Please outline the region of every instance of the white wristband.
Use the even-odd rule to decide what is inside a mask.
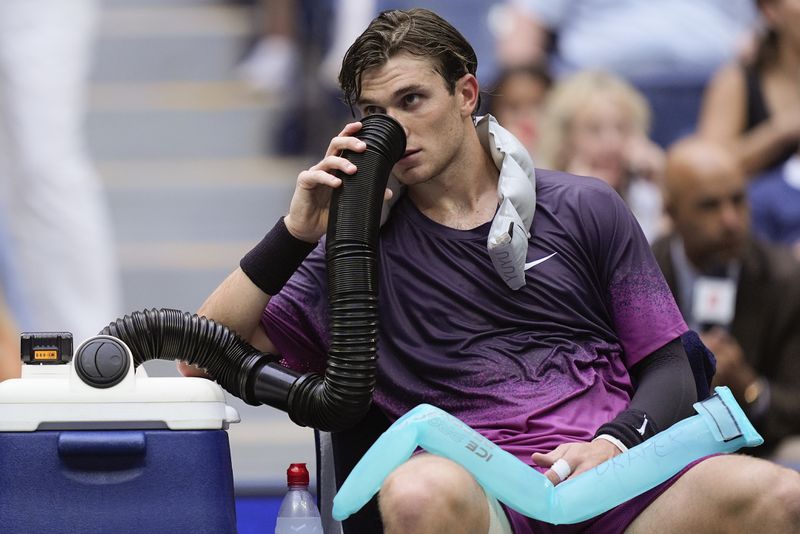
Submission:
[[[617,447],[622,453],[626,452],[628,449],[620,440],[610,435],[606,434],[598,435],[598,436],[591,441],[594,441],[600,439],[605,440],[611,443]]]

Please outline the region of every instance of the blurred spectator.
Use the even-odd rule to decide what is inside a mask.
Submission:
[[[754,232],[766,240],[792,247],[796,259],[800,260],[800,150],[781,166],[763,175],[758,179],[750,183],[748,193],[751,202]]]
[[[83,137],[84,97],[96,10],[95,2],[86,0],[3,0],[0,4],[0,164],[0,185],[9,235],[12,266],[21,278],[20,292],[30,311],[30,319],[19,325],[25,331],[67,330],[80,340],[95,334],[119,314],[119,288],[109,220],[101,186],[88,160]]]
[[[490,89],[488,103],[488,112],[497,118],[498,122],[509,131],[534,155],[534,149],[539,139],[540,133],[540,121],[545,99],[552,83],[551,78],[547,70],[543,65],[533,65],[512,67],[502,70],[497,79]]]
[[[782,163],[797,151],[800,140],[800,3],[796,0],[757,0],[766,25],[766,30],[751,61],[731,64],[721,69],[710,84],[703,105],[699,128],[701,134],[715,140],[731,145],[748,176],[753,176]]]
[[[538,150],[534,152],[538,166],[601,178],[614,187],[625,200],[639,222],[648,240],[652,242],[664,229],[664,220],[659,183],[663,172],[663,152],[647,138],[649,111],[646,101],[638,91],[625,81],[607,72],[585,71],[567,77],[556,83],[547,99],[541,126],[542,135]]]
[[[508,11],[498,26],[498,56],[503,64],[517,64],[549,58],[556,77],[586,69],[606,69],[635,84],[647,97],[655,114],[652,138],[663,146],[693,130],[705,82],[720,65],[734,56],[755,20],[755,9],[750,0],[508,0]]]
[[[298,40],[298,20],[300,9],[296,0],[269,0],[260,2],[256,7],[257,39],[247,56],[237,67],[237,74],[254,89],[268,93],[277,94],[287,93],[300,75],[301,46]]]
[[[340,91],[338,77],[343,57],[350,46],[364,30],[377,12],[376,4],[378,0],[334,0],[334,19],[330,45],[327,49],[320,70],[320,80],[328,90],[338,95]]]
[[[338,98],[338,89],[335,93],[325,82],[323,60],[332,40],[336,42],[336,33],[355,25],[361,33],[371,17],[372,1],[337,0],[244,0],[255,5],[256,42],[236,69],[238,76],[255,90],[281,99],[280,115],[267,126],[281,134],[273,136],[276,145],[264,148],[269,154],[298,155],[317,152],[327,146],[329,135],[348,116],[348,111]],[[352,9],[349,13],[339,15],[343,8]]]
[[[4,295],[0,291],[0,381],[11,378],[17,378],[20,374],[20,353],[19,334],[17,330],[12,316],[6,304]]]
[[[319,81],[328,89],[338,91],[338,68],[349,45],[365,28],[374,15],[376,0],[253,0],[256,25],[256,41],[236,69],[238,76],[254,89],[279,96],[292,97],[306,73],[305,63],[312,62],[311,69],[319,68],[318,76],[310,76],[310,80]],[[323,13],[318,21],[312,12]],[[319,32],[320,26],[324,26],[325,32]]]
[[[734,156],[725,148],[697,137],[681,141],[669,150],[666,172],[665,205],[673,219],[675,232],[654,245],[655,256],[689,326],[701,332],[701,338],[717,357],[716,385],[728,385],[765,439],[766,454],[783,438],[800,432],[800,273],[800,266],[787,251],[751,237],[745,177]]]

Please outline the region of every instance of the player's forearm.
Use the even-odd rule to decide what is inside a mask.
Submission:
[[[316,244],[299,240],[290,233],[282,218],[266,235],[260,242],[243,257],[238,268],[225,279],[203,304],[198,313],[226,325],[248,341],[252,341],[257,332],[262,314],[271,296],[277,294],[311,251],[315,248]]]
[[[251,341],[255,332],[259,325],[262,314],[269,300],[270,296],[256,286],[241,269],[237,268],[222,282],[206,300],[198,310],[198,314],[225,325],[246,340]]]
[[[690,365],[680,338],[676,339],[650,354],[633,368],[632,373],[637,383],[629,408],[617,415],[614,420],[601,426],[596,435],[609,435],[621,441],[626,447],[630,448],[692,414],[692,407],[697,398],[696,388]]]

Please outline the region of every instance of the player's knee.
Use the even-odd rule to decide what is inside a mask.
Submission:
[[[731,455],[711,459],[707,464],[703,476],[695,481],[717,513],[723,531],[740,531],[744,525],[762,527],[768,531],[779,531],[785,524],[797,524],[800,517],[800,474],[768,461],[745,456]]]
[[[729,517],[735,526],[743,524],[754,525],[759,525],[767,531],[782,531],[789,525],[800,526],[800,473],[769,462],[759,462],[758,470],[750,473],[751,477],[747,481],[740,484],[742,498],[737,499],[736,506]]]
[[[447,516],[458,518],[463,518],[471,513],[469,495],[464,490],[465,485],[457,483],[459,475],[440,469],[426,469],[422,466],[402,466],[389,475],[385,480],[379,494],[379,504],[383,517],[393,524],[404,525],[409,528],[413,525],[425,524],[432,516],[440,517]]]
[[[439,481],[418,470],[400,468],[387,477],[380,491],[379,498],[380,506],[383,513],[402,518],[404,523],[411,521],[418,517],[424,517],[433,511],[439,512],[454,508],[458,499],[457,495],[452,487],[448,488],[441,485]]]
[[[379,504],[381,512],[387,522],[405,525],[415,524],[430,513],[427,506],[434,506],[433,500],[442,498],[420,481],[404,473],[394,472],[384,482],[379,494]]]
[[[770,485],[771,488],[767,497],[767,505],[774,510],[783,510],[789,523],[794,525],[800,528],[800,473],[793,470],[782,468],[776,472],[774,483]]]

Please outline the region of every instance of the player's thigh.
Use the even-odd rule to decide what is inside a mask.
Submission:
[[[708,458],[687,471],[636,518],[625,532],[631,534],[662,532],[735,532],[745,525],[746,513],[757,511],[765,496],[772,494],[794,473],[768,461],[741,455],[725,455]]]

